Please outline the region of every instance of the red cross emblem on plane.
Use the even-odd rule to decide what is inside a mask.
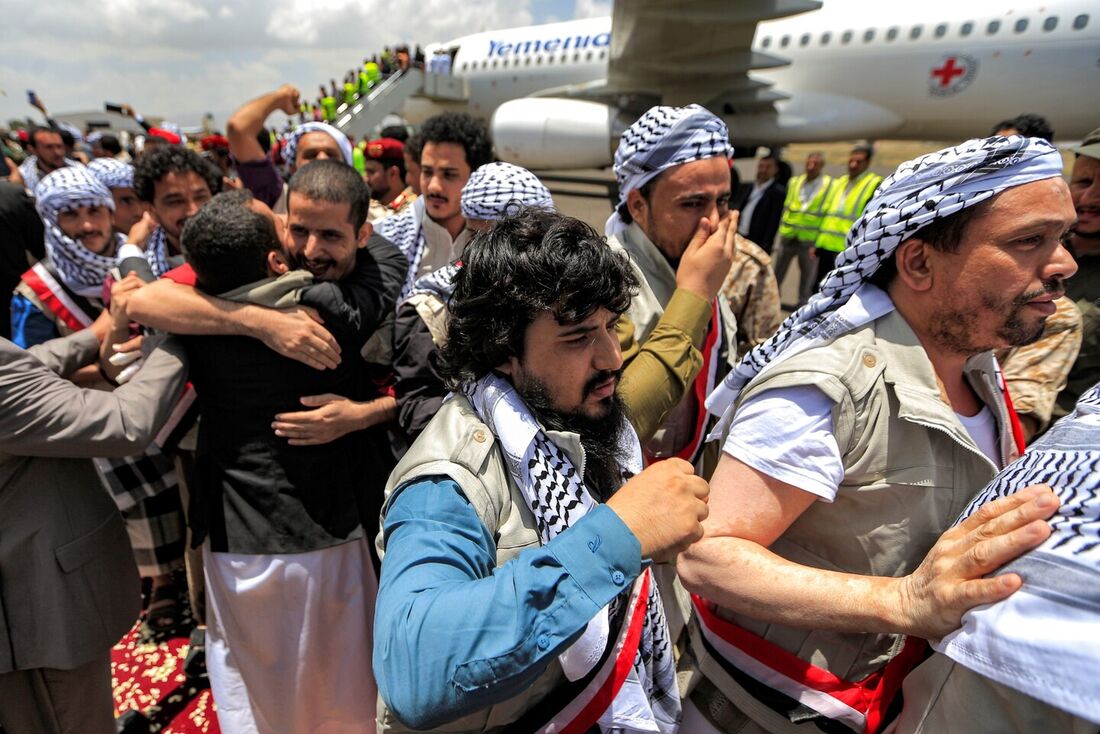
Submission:
[[[932,67],[930,71],[929,92],[935,96],[946,96],[960,92],[972,82],[977,72],[978,61],[972,57],[962,54],[952,54],[945,57]]]

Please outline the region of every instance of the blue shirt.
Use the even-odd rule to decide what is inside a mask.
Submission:
[[[56,324],[33,303],[22,294],[17,293],[12,296],[11,307],[11,320],[12,334],[11,341],[24,349],[60,336]]]
[[[382,525],[385,551],[375,615],[373,666],[379,689],[388,707],[407,727],[429,729],[495,705],[523,692],[581,632],[600,610],[629,587],[642,570],[641,549],[636,537],[611,508],[601,505],[545,545],[526,549],[504,565],[496,567],[496,543],[457,484],[449,478],[437,476],[414,481],[397,490]]]

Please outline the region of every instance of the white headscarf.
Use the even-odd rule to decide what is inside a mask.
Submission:
[[[551,210],[555,207],[550,192],[534,174],[524,168],[503,162],[493,162],[481,166],[472,173],[461,193],[461,209],[464,218],[469,219],[497,221],[523,207],[537,207]]]
[[[133,188],[134,174],[134,167],[129,163],[113,158],[98,158],[90,162],[86,168],[102,183],[110,189],[125,188]]]
[[[1009,188],[1062,175],[1063,163],[1059,152],[1043,139],[1014,136],[976,139],[905,162],[883,182],[848,235],[846,248],[836,260],[836,267],[824,279],[820,289],[808,303],[789,316],[772,338],[752,349],[705,401],[710,412],[723,417],[709,438],[718,438],[729,423],[731,408],[745,385],[770,365],[809,348],[822,345],[856,329],[876,317],[872,314],[851,321],[843,307],[903,242],[928,225],[988,199]]]
[[[326,123],[311,121],[298,126],[286,138],[283,149],[283,158],[288,166],[294,165],[298,145],[301,137],[307,133],[320,132],[327,134],[338,144],[347,165],[353,166],[353,155],[352,146],[346,135],[335,127]]]
[[[117,262],[116,258],[93,253],[80,243],[65,234],[58,225],[58,214],[84,206],[99,206],[114,211],[115,206],[110,191],[84,167],[65,167],[54,171],[42,178],[35,190],[37,210],[45,226],[45,250],[49,260],[66,286],[85,297],[99,297],[104,279]],[[121,243],[121,238],[108,231],[107,235],[118,239],[116,246]]]
[[[696,103],[685,107],[655,106],[644,114],[623,133],[614,157],[614,170],[619,188],[619,207],[624,204],[630,191],[640,188],[665,170],[694,161],[717,157],[731,158],[733,154],[727,127],[720,118]],[[618,234],[628,226],[619,215],[618,206],[606,223],[605,234],[611,236]]]

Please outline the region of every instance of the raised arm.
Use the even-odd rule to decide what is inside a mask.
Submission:
[[[263,160],[266,156],[257,139],[259,133],[263,128],[266,120],[274,111],[281,110],[290,116],[299,112],[299,91],[291,84],[285,84],[279,88],[247,102],[232,114],[227,123],[227,135],[231,154],[239,163],[248,163]]]
[[[177,334],[240,335],[257,338],[274,351],[318,369],[334,368],[340,361],[340,346],[315,315],[304,309],[276,310],[250,304],[232,302],[206,295],[192,287],[161,279],[136,291],[130,297],[127,308],[129,318],[144,325]]]

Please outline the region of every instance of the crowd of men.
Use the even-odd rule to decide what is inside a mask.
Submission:
[[[844,176],[824,176],[824,156],[811,152],[802,173],[782,183],[778,157],[761,157],[754,182],[733,187],[730,135],[721,119],[700,106],[650,108],[622,134],[613,161],[619,197],[603,232],[557,211],[551,194],[532,172],[497,160],[484,123],[452,111],[357,145],[325,121],[305,120],[271,147],[269,117],[303,112],[299,90],[287,85],[244,103],[202,153],[164,134],[129,161],[107,138],[83,165],[54,125],[26,131],[27,157],[0,186],[7,301],[0,355],[0,732],[115,732],[109,650],[140,616],[147,635],[175,629],[190,602],[222,732],[275,732],[1096,732],[1099,725],[1100,575],[1100,129],[1076,147],[1067,185],[1061,153],[1017,118],[980,137],[907,161],[885,179],[870,171],[871,147],[853,147]],[[784,320],[770,254],[776,236],[779,277],[798,259],[800,306]],[[143,610],[139,576],[150,580]]]

